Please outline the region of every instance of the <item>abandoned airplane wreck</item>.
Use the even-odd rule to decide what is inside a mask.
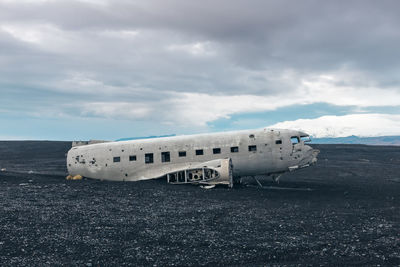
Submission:
[[[309,135],[300,131],[263,128],[265,129],[192,135],[188,135],[137,140],[110,142],[96,142],[92,144],[76,143],[69,151],[67,157],[67,166],[70,176],[80,176],[94,179],[120,181],[136,181],[161,178],[166,178],[167,182],[173,184],[197,184],[212,185],[223,184],[231,187],[243,176],[269,175],[277,180],[282,173],[310,166],[316,162],[319,151],[305,144],[310,141]]]

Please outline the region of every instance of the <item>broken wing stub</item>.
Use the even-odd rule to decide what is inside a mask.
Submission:
[[[231,158],[225,159],[218,159],[214,160],[191,166],[191,167],[176,171],[168,173],[167,176],[167,182],[173,184],[188,184],[186,183],[195,184],[213,185],[222,184],[227,185],[232,188],[233,186],[233,180],[232,171],[233,167]]]

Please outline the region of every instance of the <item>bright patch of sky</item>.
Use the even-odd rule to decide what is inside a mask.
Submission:
[[[58,0],[22,1],[0,0],[0,139],[44,139],[63,140],[86,139],[117,139],[123,137],[154,135],[183,134],[276,126],[290,128],[303,128],[319,137],[351,135],[369,136],[380,135],[400,135],[397,121],[400,110],[400,52],[398,48],[400,20],[397,12],[400,8],[399,1],[295,1],[265,1],[261,0],[241,1],[193,1],[171,0],[130,1]]]
[[[400,130],[400,115],[384,114],[351,114],[353,115],[335,116],[324,116],[314,119],[300,119],[293,121],[285,121],[269,126],[272,128],[280,128],[285,129],[287,128],[300,130],[306,132],[314,137],[320,138],[321,137],[343,137],[352,136],[352,135],[361,137],[384,136],[390,136],[397,135]]]

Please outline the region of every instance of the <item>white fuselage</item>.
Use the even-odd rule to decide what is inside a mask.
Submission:
[[[67,154],[67,165],[70,175],[81,175],[85,177],[104,180],[135,181],[162,177],[169,173],[213,160],[231,158],[233,167],[232,172],[234,177],[279,173],[309,165],[315,162],[317,153],[309,146],[305,145],[301,138],[309,135],[298,131],[272,129],[264,129],[181,136],[103,143],[73,147]],[[296,137],[297,141],[293,142]]]

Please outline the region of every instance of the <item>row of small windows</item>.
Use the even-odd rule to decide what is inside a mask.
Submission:
[[[171,158],[170,157],[170,152],[161,152],[161,162],[170,162]],[[153,163],[154,161],[154,154],[152,153],[146,153],[145,156],[145,162],[146,164]],[[248,151],[253,152],[257,151],[257,146],[255,145],[251,145],[249,146],[248,147]],[[198,149],[194,151],[197,156],[201,155],[204,155],[204,150],[202,149]],[[231,153],[235,153],[239,152],[239,147],[235,146],[230,148]],[[213,148],[213,154],[221,154],[221,148]],[[186,151],[179,151],[178,154],[179,157],[186,157]],[[136,155],[130,155],[129,157],[129,161],[136,161],[137,159]],[[121,157],[114,157],[112,161],[116,163],[121,161]]]

